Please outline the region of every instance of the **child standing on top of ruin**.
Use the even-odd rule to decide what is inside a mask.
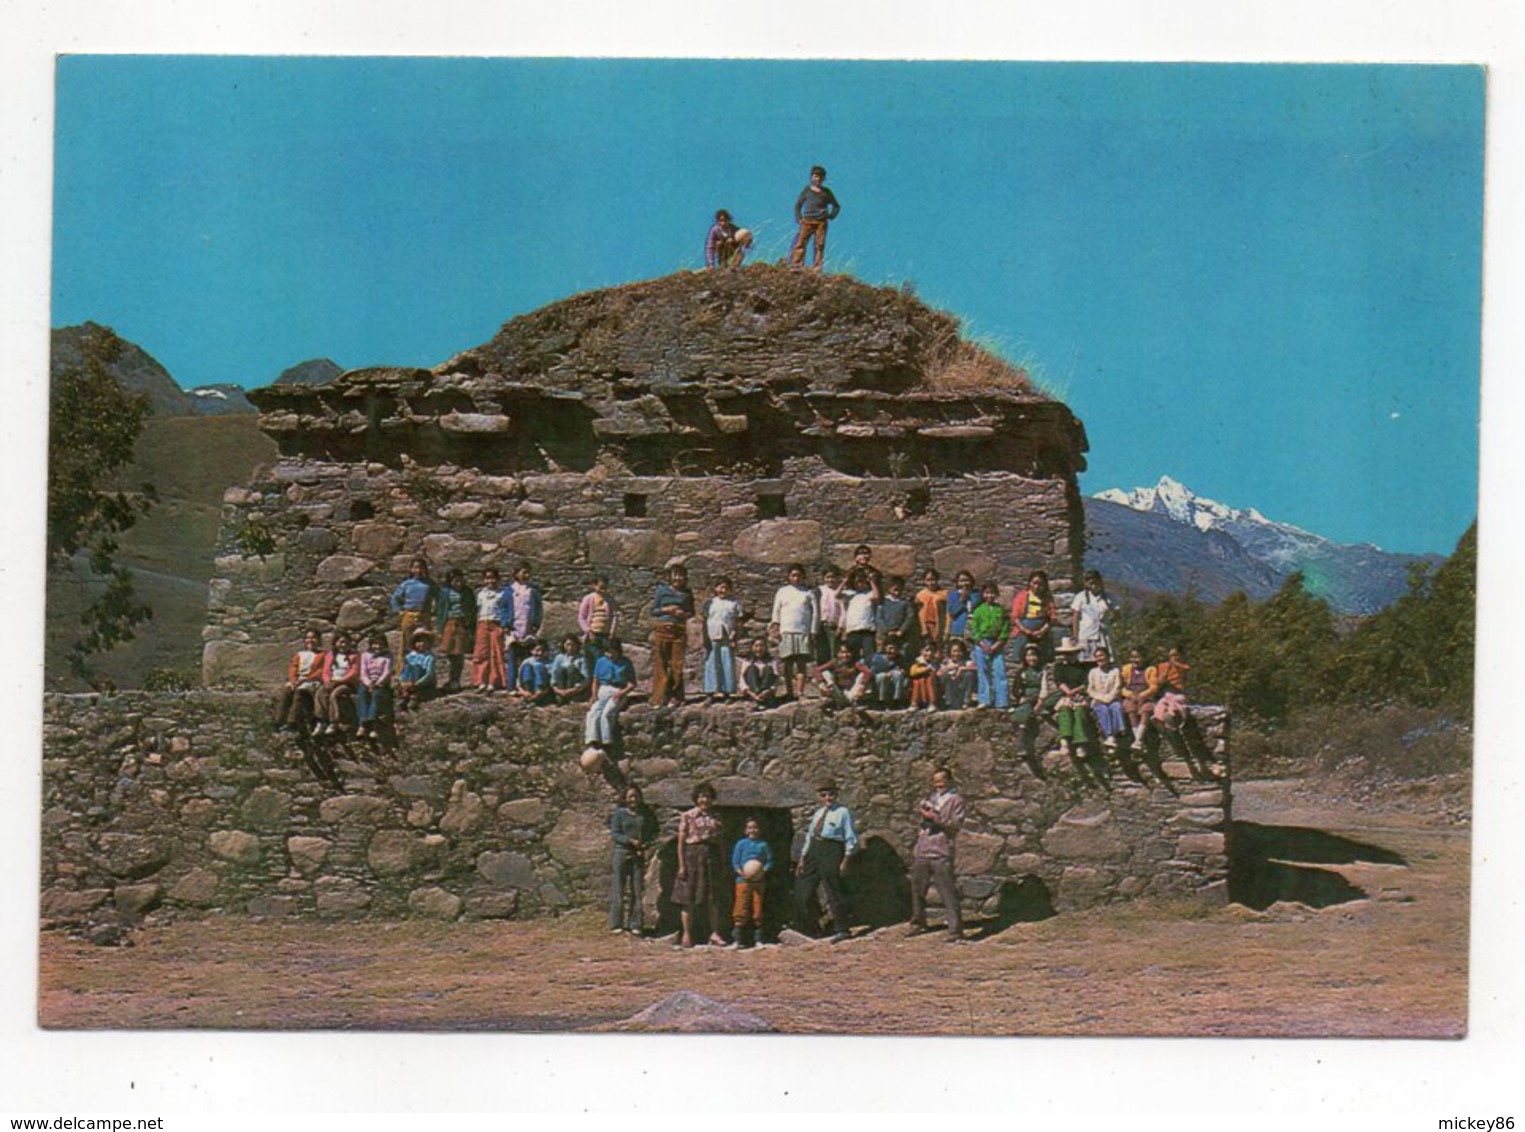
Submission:
[[[737,691],[735,646],[736,632],[740,622],[747,619],[740,603],[731,596],[732,584],[730,577],[721,577],[714,582],[713,596],[706,600],[699,614],[705,657],[702,679],[702,689],[712,702],[730,699]]]
[[[587,700],[591,678],[586,659],[580,650],[578,636],[569,634],[562,638],[559,654],[552,660],[550,667],[551,689],[557,702],[564,703]]]
[[[969,615],[981,602],[980,593],[976,587],[973,575],[968,570],[959,570],[955,577],[955,587],[947,595],[945,603],[947,618],[947,635],[949,640],[961,639],[967,640],[967,624]]]
[[[438,587],[436,595],[436,630],[439,635],[440,649],[447,663],[446,691],[458,691],[466,654],[474,641],[476,608],[475,595],[468,591],[463,574],[458,568],[447,572],[445,583]]]
[[[392,659],[385,634],[377,632],[369,637],[367,649],[361,653],[359,665],[359,686],[357,690],[357,737],[377,737],[379,720],[391,714],[391,698]]]
[[[489,568],[483,571],[483,583],[475,592],[475,628],[472,661],[472,683],[479,693],[507,687],[507,682],[501,625],[497,619],[502,593],[499,570]]]
[[[929,568],[922,574],[922,587],[912,600],[915,607],[920,640],[941,645],[946,642],[948,616],[947,607],[948,593],[941,587],[938,571]]]
[[[794,217],[798,231],[789,256],[790,267],[804,266],[806,243],[813,242],[814,247],[813,270],[821,270],[823,265],[828,223],[840,213],[840,206],[831,189],[825,187],[826,169],[818,165],[812,167],[809,182],[801,192],[794,206]]]
[[[972,645],[977,677],[977,706],[1004,709],[1010,706],[1005,661],[1005,650],[1011,634],[1011,623],[1000,601],[998,584],[992,581],[984,584],[981,603],[969,614],[966,633]]]
[[[821,620],[819,600],[816,591],[806,585],[806,573],[803,564],[795,563],[788,566],[787,584],[779,588],[775,595],[771,612],[769,631],[777,634],[779,658],[786,692],[796,699],[802,698],[810,669],[815,637],[820,629]]]

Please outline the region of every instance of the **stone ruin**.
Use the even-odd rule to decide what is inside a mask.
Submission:
[[[58,922],[228,912],[261,915],[499,917],[541,914],[605,899],[608,814],[621,773],[642,784],[670,834],[695,782],[714,780],[728,837],[754,812],[780,853],[803,832],[817,776],[834,775],[865,829],[856,905],[865,923],[904,918],[913,806],[938,762],[955,767],[971,810],[960,844],[960,892],[972,916],[1011,920],[1148,894],[1211,902],[1226,900],[1227,715],[1197,708],[1187,741],[1110,770],[1020,756],[1010,718],[987,712],[833,718],[812,701],[754,715],[737,704],[625,713],[627,765],[606,784],[577,770],[581,709],[524,707],[500,697],[450,696],[405,719],[395,749],[333,742],[345,789],[328,789],[304,767],[305,745],[270,734],[265,706],[305,628],[393,628],[386,600],[415,554],[468,575],[529,560],[546,594],[545,636],[575,630],[575,607],[593,573],[607,573],[643,680],[650,590],[671,564],[685,563],[700,598],[715,575],[730,574],[742,601],[763,619],[788,562],[845,565],[861,541],[885,574],[967,570],[1010,587],[1041,566],[1062,592],[1076,584],[1083,548],[1084,428],[1066,406],[1034,389],[1021,371],[960,338],[957,323],[902,292],[764,265],[726,273],[691,273],[573,297],[507,323],[492,340],[428,370],[378,368],[347,372],[327,386],[273,386],[249,394],[281,452],[277,464],[226,493],[222,545],[209,595],[201,694],[50,698],[45,743],[44,918]],[[669,918],[670,845],[652,866],[651,919]],[[688,668],[698,668],[697,624]]]

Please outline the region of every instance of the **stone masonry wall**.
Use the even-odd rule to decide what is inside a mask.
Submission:
[[[466,695],[437,701],[402,719],[399,746],[380,750],[342,739],[328,745],[346,782],[342,792],[320,785],[295,739],[272,734],[261,694],[201,693],[49,696],[45,704],[41,910],[45,925],[127,922],[213,914],[331,918],[502,918],[540,915],[605,900],[612,784],[579,771],[580,708],[534,708]],[[669,838],[696,782],[715,782],[722,813],[769,812],[777,836],[800,835],[811,811],[817,778],[834,775],[858,819],[864,843],[856,904],[869,923],[905,915],[890,889],[901,887],[915,833],[913,807],[940,761],[953,765],[970,808],[958,848],[959,891],[970,914],[1000,916],[1014,893],[1040,894],[1033,907],[1062,912],[1150,894],[1219,904],[1226,900],[1229,798],[1226,712],[1196,707],[1191,748],[1163,747],[1131,767],[1094,779],[1066,759],[1026,762],[1016,752],[1010,717],[992,712],[835,716],[808,702],[760,713],[733,706],[626,713],[629,777],[641,783]],[[654,863],[648,900],[659,901],[661,861]]]
[[[474,588],[484,567],[496,566],[507,576],[521,558],[530,561],[547,599],[544,633],[551,638],[576,629],[576,607],[593,573],[605,573],[623,613],[621,632],[643,674],[650,594],[671,563],[686,563],[697,600],[703,600],[715,575],[730,574],[742,603],[763,620],[790,561],[803,561],[815,583],[824,564],[849,564],[854,545],[867,542],[884,574],[903,574],[913,594],[920,570],[935,566],[948,585],[960,568],[1001,582],[1009,596],[1033,568],[1047,568],[1058,591],[1073,586],[1084,523],[1073,477],[1032,479],[1009,473],[923,478],[853,477],[832,471],[815,458],[792,460],[778,479],[751,479],[738,476],[630,476],[596,468],[586,473],[497,476],[450,466],[423,468],[289,459],[225,495],[223,545],[210,587],[202,673],[207,686],[269,686],[280,679],[305,626],[356,631],[396,627],[386,601],[415,555],[426,556],[436,577],[458,566]],[[272,538],[275,550],[262,556],[247,553],[251,530]]]

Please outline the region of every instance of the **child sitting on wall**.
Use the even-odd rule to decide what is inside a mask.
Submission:
[[[531,705],[540,705],[555,702],[556,698],[552,687],[551,672],[544,643],[536,640],[530,648],[530,654],[519,667],[514,695]]]
[[[938,669],[938,681],[943,707],[949,710],[962,710],[968,707],[975,688],[977,676],[973,660],[969,655],[968,645],[964,640],[955,638],[949,644],[947,657]]]
[[[871,675],[875,700],[884,708],[897,708],[905,706],[909,687],[909,676],[903,664],[898,644],[891,641],[884,645],[883,651],[871,654],[863,663]]]
[[[1110,651],[1104,646],[1094,650],[1095,665],[1088,674],[1087,691],[1104,747],[1113,751],[1117,746],[1117,736],[1123,732],[1125,726],[1121,701],[1121,671],[1111,664]]]
[[[854,706],[863,698],[869,686],[870,676],[866,668],[854,660],[849,645],[844,641],[838,644],[836,656],[833,660],[817,668],[817,678],[826,695],[829,708],[840,708]]]
[[[587,659],[580,649],[578,636],[569,634],[562,638],[559,653],[550,664],[550,676],[551,690],[557,703],[583,702],[588,698],[590,677]]]
[[[928,638],[922,647],[920,655],[908,668],[911,710],[933,711],[937,706],[937,679],[941,655],[935,638]]]
[[[276,700],[274,711],[274,725],[278,728],[286,728],[304,734],[313,726],[316,709],[316,697],[322,687],[322,667],[324,655],[321,649],[321,636],[316,629],[309,629],[304,634],[301,648],[292,656],[288,666],[287,679]]]
[[[773,661],[769,657],[766,643],[760,638],[751,641],[747,657],[742,663],[740,671],[740,696],[754,704],[754,710],[759,711],[778,705],[781,694],[781,682]]]
[[[357,738],[378,737],[378,721],[391,715],[391,693],[392,659],[386,636],[382,633],[373,633],[368,639],[368,648],[361,654],[359,666],[359,686],[357,690]]]
[[[409,650],[406,654],[398,674],[397,711],[402,712],[409,711],[417,704],[432,698],[436,690],[435,661],[433,650],[434,636],[430,631],[421,629],[415,632]]]
[[[349,635],[341,631],[335,633],[331,649],[324,655],[322,671],[322,685],[316,695],[316,702],[318,722],[314,727],[314,734],[322,733],[333,734],[341,732],[351,711],[359,679],[359,656],[352,647]]]

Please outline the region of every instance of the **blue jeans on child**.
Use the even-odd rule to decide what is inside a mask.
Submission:
[[[733,695],[737,692],[735,659],[733,643],[727,641],[712,641],[706,656],[703,672],[702,691],[707,694],[718,694]]]
[[[977,700],[982,705],[1006,709],[1009,705],[1009,695],[1007,682],[1004,649],[988,651],[977,642],[973,648],[977,679]]]

